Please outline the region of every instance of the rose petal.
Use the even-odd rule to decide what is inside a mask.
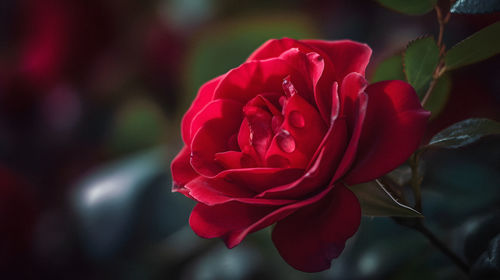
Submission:
[[[342,185],[338,184],[325,196],[319,201],[315,203],[299,209],[289,216],[277,222],[272,234],[272,239],[280,254],[286,262],[296,269],[306,272],[316,272],[328,269],[331,264],[331,260],[339,256],[345,245],[346,240],[352,236],[357,230],[359,226],[361,217],[361,210],[358,200],[352,192]]]
[[[355,118],[353,119],[354,125],[349,142],[341,160],[335,172],[333,177],[332,182],[335,182],[343,176],[349,169],[352,165],[354,161],[356,156],[363,127],[364,123],[366,119],[366,113],[368,101],[368,97],[366,93],[362,91],[362,87],[358,89],[360,90],[358,99],[356,101]]]
[[[227,141],[236,133],[241,120],[229,118],[227,119],[213,119],[205,122],[197,132],[193,138],[191,146],[191,154],[190,163],[194,170],[201,175],[206,176],[214,176],[224,169],[221,163],[215,160],[215,154],[221,152],[228,151],[231,141]]]
[[[259,205],[249,205],[235,201],[211,206],[209,206],[199,203],[192,210],[189,221],[190,226],[195,233],[201,237],[208,238],[222,237],[225,241],[227,246],[231,248],[235,246],[239,243],[230,242],[234,237],[230,236],[236,232],[240,232],[247,228],[269,213],[279,208],[279,206]]]
[[[270,189],[258,195],[258,197],[275,198],[295,198],[303,196],[316,191],[321,188],[325,187],[330,181],[333,175],[332,171],[336,169],[345,150],[348,141],[347,128],[345,118],[338,118],[339,108],[339,99],[337,93],[337,84],[335,83],[332,88],[332,104],[331,108],[335,108],[331,111],[330,122],[330,126],[318,149],[312,159],[307,168],[307,172],[299,179],[291,183]]]
[[[340,115],[345,117],[349,126],[351,134],[355,125],[356,113],[356,103],[361,93],[365,90],[368,85],[368,83],[365,78],[365,77],[356,72],[352,72],[346,76],[342,82],[339,95],[340,97],[340,102],[341,106],[340,111]]]
[[[228,119],[230,123],[241,121],[243,117],[242,112],[242,104],[231,100],[218,99],[218,100],[211,101],[202,108],[192,119],[190,131],[190,135],[195,135],[198,130],[203,126],[203,124],[212,120],[217,119],[224,121]],[[234,132],[236,135],[236,129]]]
[[[249,155],[242,152],[236,151],[228,151],[226,152],[216,153],[214,156],[215,161],[220,163],[227,169],[233,169],[250,168],[257,167],[257,162]]]
[[[249,168],[225,170],[211,178],[216,178],[223,179],[237,185],[250,189],[256,193],[260,193],[273,187],[289,183],[300,177],[304,173],[303,169],[293,168],[259,168]]]
[[[197,204],[193,210],[190,219],[190,224],[193,230],[199,235],[206,238],[223,237],[227,247],[232,248],[240,243],[248,234],[266,227],[282,219],[296,211],[296,210],[316,202],[325,196],[333,188],[333,184],[321,192],[316,195],[298,202],[280,207],[278,206],[272,206],[250,205],[238,202],[231,202],[212,206],[208,206],[201,204]]]
[[[296,202],[296,200],[288,200],[270,199],[254,198],[252,197],[255,193],[245,188],[238,184],[233,184],[221,179],[213,179],[198,177],[198,178],[189,182],[185,187],[189,192],[190,196],[197,201],[209,206],[235,201],[241,202],[246,204],[265,205],[282,205]]]
[[[301,178],[288,184],[279,186],[265,191],[256,196],[258,197],[288,199],[297,199],[327,186],[333,176],[332,172],[334,171],[340,160],[345,149],[347,141],[347,130],[345,120],[339,119],[336,123],[336,125],[331,127],[326,136],[319,154],[307,171]]]
[[[352,72],[356,72],[364,76],[366,67],[368,65],[372,51],[368,45],[348,40],[329,41],[315,40],[303,40],[302,42],[315,47],[323,51],[328,57],[332,61],[335,72],[335,80],[339,82],[343,80],[345,76]]]
[[[189,162],[190,160],[190,150],[188,146],[184,146],[177,156],[173,159],[171,166],[171,172],[173,180],[173,184],[172,189],[173,192],[180,192],[186,195],[187,191],[184,187],[186,184],[200,175],[194,171]]]
[[[325,95],[328,96],[330,92],[321,92],[317,86],[319,81],[323,74],[325,67],[324,59],[316,52],[301,53],[297,47],[283,53],[280,57],[288,63],[290,67],[296,70],[296,73],[292,72],[290,76],[290,80],[297,89],[299,94],[310,104],[320,104],[315,101],[315,96],[321,96]],[[323,107],[326,107],[325,110],[329,110],[329,105],[332,103],[327,101],[327,103],[323,103],[319,106],[320,112]]]
[[[201,86],[196,97],[182,119],[181,132],[184,143],[188,145],[191,143],[191,136],[192,138],[190,127],[191,129],[191,122],[195,115],[207,104],[213,99],[214,92],[216,87],[221,80],[225,75],[222,75],[208,82]]]
[[[275,135],[267,152],[266,157],[266,162],[272,157],[277,155],[287,160],[290,167],[299,168],[306,168],[310,161],[314,153],[317,149],[327,130],[318,111],[300,96],[297,94],[289,98],[287,104],[284,109],[284,114],[285,120],[280,127],[280,131]]]
[[[349,184],[355,184],[372,180],[379,177],[392,170],[401,164],[413,153],[420,143],[424,133],[430,112],[423,110],[414,89],[408,84],[402,81],[385,81],[370,85],[366,90],[369,100],[365,121],[359,142],[356,159],[345,180]]]
[[[269,59],[269,58],[278,57],[285,52],[293,48],[298,48],[301,52],[306,53],[313,51],[313,49],[297,40],[288,38],[284,38],[282,39],[276,39],[268,40],[250,55],[247,61]]]
[[[254,97],[264,92],[281,92],[281,84],[283,79],[293,71],[283,59],[276,58],[266,60],[250,61],[243,64],[236,68],[229,71],[221,81],[215,91],[214,99],[231,99],[245,104]]]

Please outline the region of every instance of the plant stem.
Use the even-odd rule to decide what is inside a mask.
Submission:
[[[443,44],[443,37],[445,24],[449,21],[451,13],[448,11],[446,16],[444,18],[441,10],[437,4],[434,8],[435,8],[437,18],[439,26],[439,30],[437,44],[440,52],[439,55],[439,61],[436,67],[431,81],[429,87],[424,96],[421,102],[422,106],[424,106],[428,100],[441,75],[445,72],[444,56],[445,52],[445,47]]]
[[[412,218],[392,217],[399,224],[413,229],[424,235],[431,243],[435,247],[439,250],[461,269],[464,273],[469,274],[470,268],[463,260],[452,251],[429,230],[424,224],[422,218]],[[444,26],[449,21],[451,13],[448,6],[446,16],[443,17],[443,13],[438,5],[435,5],[435,9],[439,26],[437,45],[439,49],[439,61],[434,71],[429,87],[424,96],[420,104],[424,106],[428,100],[439,79],[446,70],[444,61],[445,49],[443,42]],[[421,152],[420,149],[413,154],[409,160],[409,162],[412,172],[411,185],[415,200],[415,204],[414,208],[422,214],[421,184],[422,182],[422,177],[419,173],[419,164]],[[452,5],[455,1],[451,0],[449,4]]]
[[[411,228],[423,234],[431,243],[435,247],[439,250],[453,262],[457,266],[461,269],[464,273],[469,274],[470,268],[463,260],[452,251],[427,228],[424,224],[421,218],[392,218],[399,224]]]

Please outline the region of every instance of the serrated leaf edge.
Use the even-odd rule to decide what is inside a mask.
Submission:
[[[433,41],[433,42],[437,44],[433,36],[429,34],[423,34],[425,35],[420,35],[420,36],[408,42],[405,49],[402,54],[403,71],[407,82],[410,83],[408,77],[406,69],[406,65],[405,60],[406,52],[410,46],[414,44],[417,41],[422,40],[427,38],[431,38]]]

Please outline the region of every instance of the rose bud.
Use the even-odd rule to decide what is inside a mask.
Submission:
[[[270,40],[258,49],[240,66],[204,84],[183,119],[181,128],[184,147],[172,162],[173,189],[198,202],[191,214],[189,222],[194,232],[204,238],[221,237],[229,248],[236,246],[249,234],[274,224],[272,240],[284,260],[296,269],[307,272],[315,272],[328,269],[332,260],[342,252],[346,242],[357,230],[360,223],[361,211],[358,199],[346,186],[376,179],[402,164],[419,146],[430,113],[422,109],[414,89],[407,83],[400,81],[385,81],[368,85],[364,75],[372,51],[367,45],[347,40],[335,41],[285,39]]]

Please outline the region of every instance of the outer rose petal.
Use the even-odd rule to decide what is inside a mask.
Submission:
[[[370,85],[366,90],[369,98],[365,121],[362,131],[355,161],[344,180],[349,184],[355,184],[372,180],[392,170],[401,164],[413,153],[420,143],[426,127],[430,112],[423,110],[414,89],[408,84],[402,81],[385,81]]]
[[[192,228],[199,236],[207,238],[223,237],[227,247],[232,248],[240,243],[248,234],[269,226],[277,221],[281,220],[296,211],[308,205],[313,204],[320,200],[331,191],[334,186],[331,185],[324,190],[316,195],[295,203],[282,206],[268,206],[248,204],[237,202],[232,202],[211,206],[207,206],[199,203],[193,210],[190,219],[190,224]]]
[[[305,53],[313,51],[310,47],[304,44],[297,40],[288,38],[281,39],[276,39],[268,40],[250,55],[247,61],[256,60],[269,59],[267,58],[279,57],[283,53],[290,49],[294,48],[298,48],[301,52]]]
[[[368,65],[372,51],[368,45],[348,40],[329,41],[313,40],[303,40],[302,42],[315,47],[325,52],[333,63],[333,65],[335,72],[336,81],[341,82],[346,75],[352,72],[357,72],[364,76],[366,67]]]
[[[182,137],[185,144],[189,145],[193,136],[190,133],[191,122],[195,115],[208,103],[213,99],[214,91],[220,80],[226,75],[222,75],[208,82],[201,86],[194,101],[192,103],[190,107],[184,115],[182,120],[181,131]]]
[[[236,141],[236,134],[242,119],[241,108],[241,104],[230,100],[219,100],[210,101],[192,120],[191,129],[193,133],[191,144],[191,156],[190,163],[194,170],[201,175],[212,176],[223,170],[222,164],[214,160],[214,154],[226,151],[237,145],[231,141],[232,137]]]
[[[225,170],[216,175],[214,178],[223,179],[241,187],[244,187],[253,191],[256,193],[260,193],[270,188],[284,184],[286,184],[299,178],[303,173],[303,169],[295,168],[268,168],[262,167],[260,168],[249,168]]]
[[[253,98],[262,93],[267,92],[281,92],[282,90],[281,84],[284,78],[289,75],[293,69],[283,59],[277,58],[271,58],[273,59],[250,61],[245,63],[236,68],[229,71],[221,81],[215,90],[214,99],[231,99],[245,104]]]
[[[280,254],[287,263],[299,270],[307,272],[318,272],[329,268],[331,264],[331,260],[337,257],[343,251],[346,240],[352,236],[357,230],[359,226],[361,217],[361,210],[358,200],[352,192],[342,185],[338,184],[325,196],[320,201],[300,209],[282,220],[277,222],[272,234],[272,239]]]
[[[231,248],[235,246],[240,242],[234,244],[230,241],[235,232],[240,232],[247,228],[272,211],[278,209],[279,206],[259,205],[249,205],[234,201],[222,204],[212,206],[208,206],[201,203],[197,204],[192,211],[189,221],[191,227],[196,234],[204,238],[210,238],[221,237],[226,241],[226,245]]]
[[[190,151],[189,147],[185,146],[173,160],[171,166],[171,172],[173,179],[173,183],[172,192],[180,192],[187,195],[187,191],[184,187],[185,184],[199,176],[193,169],[189,163],[190,159]]]
[[[189,191],[190,196],[197,201],[209,206],[226,203],[232,201],[236,201],[249,204],[264,205],[282,205],[297,202],[294,200],[266,199],[252,197],[252,192],[243,187],[228,182],[224,180],[216,179],[208,179],[200,176],[187,184],[185,188]]]
[[[343,86],[345,92],[352,96],[358,96],[355,100],[354,109],[351,116],[346,117],[347,121],[352,122],[351,127],[352,125],[351,137],[340,163],[335,171],[332,182],[335,182],[347,172],[355,160],[359,144],[359,140],[361,135],[366,116],[367,105],[369,102],[367,94],[364,91],[366,85],[363,78],[356,73],[351,73],[344,79]]]

